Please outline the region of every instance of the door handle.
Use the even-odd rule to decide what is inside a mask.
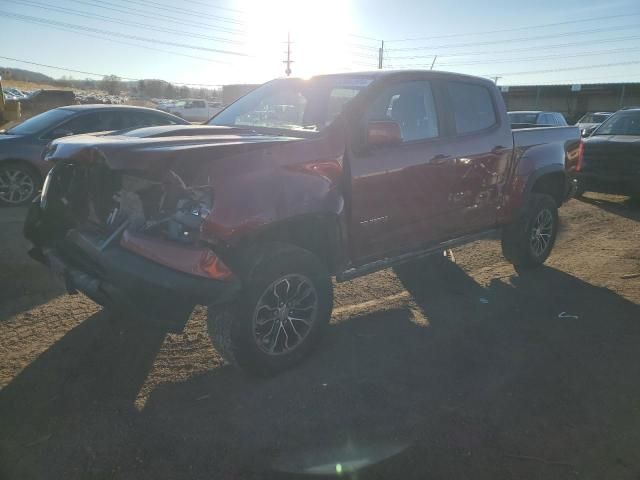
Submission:
[[[431,158],[428,163],[432,165],[440,165],[451,162],[455,160],[454,157],[447,155],[442,154],[438,154]]]

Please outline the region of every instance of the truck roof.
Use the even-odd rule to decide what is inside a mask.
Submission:
[[[480,80],[493,85],[494,82],[486,78],[458,73],[435,70],[417,69],[404,69],[400,70],[376,70],[323,74],[312,77],[313,79],[342,77],[346,78],[361,77],[366,77],[373,80],[402,75],[400,76],[415,74],[427,74],[435,78],[443,77],[450,78],[458,78],[462,80],[466,79],[476,81]]]

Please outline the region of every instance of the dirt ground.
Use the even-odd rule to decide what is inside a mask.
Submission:
[[[183,334],[168,334],[156,328],[116,328],[97,306],[82,296],[67,296],[45,269],[27,258],[20,232],[24,209],[0,209],[0,479],[226,479],[301,478],[306,474],[358,473],[350,478],[480,479],[640,479],[640,209],[622,197],[589,194],[583,201],[573,200],[561,210],[562,230],[548,266],[521,276],[502,260],[497,241],[479,242],[454,251],[457,261],[438,271],[402,276],[402,281],[390,270],[337,286],[335,312],[326,338],[312,357],[297,369],[268,380],[255,380],[223,364],[207,339],[203,310],[196,311]]]

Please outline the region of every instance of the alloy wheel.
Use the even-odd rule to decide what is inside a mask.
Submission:
[[[20,168],[8,168],[0,169],[0,200],[10,204],[19,204],[24,202],[32,196],[36,188],[34,180],[31,175],[21,169]]]
[[[314,286],[310,279],[300,274],[288,274],[271,283],[264,291],[256,305],[253,317],[253,332],[254,338],[260,350],[270,355],[277,355],[288,354],[300,346],[310,333],[316,320],[318,309],[318,295]]]
[[[530,243],[532,253],[537,257],[542,256],[551,242],[553,230],[553,214],[548,209],[544,209],[539,212],[534,221],[531,228]]]

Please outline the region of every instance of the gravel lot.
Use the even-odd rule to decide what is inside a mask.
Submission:
[[[640,208],[622,197],[588,194],[583,201],[573,200],[561,210],[562,230],[548,266],[519,277],[502,259],[497,241],[479,242],[454,251],[457,261],[438,271],[398,277],[390,270],[337,286],[334,316],[327,337],[313,357],[298,368],[273,379],[256,381],[224,365],[207,340],[203,311],[195,311],[184,333],[170,334],[154,328],[116,328],[97,306],[81,295],[68,296],[44,268],[27,258],[20,230],[25,210],[0,208],[0,479],[223,479],[302,478],[301,472],[328,473],[360,467],[357,478],[474,479],[639,479],[640,470]]]

